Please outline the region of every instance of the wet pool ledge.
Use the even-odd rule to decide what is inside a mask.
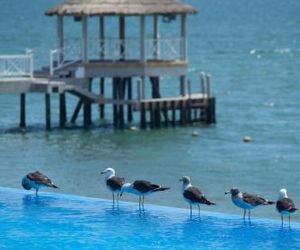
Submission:
[[[8,188],[0,188],[0,249],[143,249],[300,249],[300,224],[292,222],[290,229],[287,223],[281,228],[281,220],[263,219],[252,218],[251,222],[243,220],[240,216],[202,211],[200,219],[196,213],[191,219],[187,209],[175,208],[145,204],[145,211],[140,213],[137,203],[125,202],[120,202],[119,207],[113,207],[112,202],[108,200],[53,193],[43,192],[37,197],[31,192]]]

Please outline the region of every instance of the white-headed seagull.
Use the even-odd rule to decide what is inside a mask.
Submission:
[[[202,192],[196,187],[192,186],[190,177],[186,176],[185,176],[178,180],[182,182],[182,192],[183,196],[187,203],[189,203],[190,207],[190,213],[192,217],[192,206],[197,204],[199,213],[200,216],[200,205],[204,205],[202,204],[209,205],[216,205],[216,204],[208,200]]]
[[[248,219],[250,219],[251,215],[250,209],[251,210],[261,205],[271,205],[276,203],[272,201],[270,201],[255,194],[246,193],[246,192],[243,193],[239,191],[240,190],[236,188],[232,188],[228,191],[224,193],[227,194],[231,194],[231,198],[233,203],[238,207],[244,210],[243,218],[245,219],[247,209],[248,211]]]
[[[276,204],[276,207],[277,211],[281,214],[282,226],[283,224],[283,215],[288,215],[289,217],[289,227],[290,225],[290,217],[291,213],[293,213],[297,210],[298,210],[295,206],[295,205],[292,199],[288,198],[287,191],[286,189],[281,189],[279,193],[279,198]]]
[[[139,209],[143,208],[144,210],[144,197],[151,194],[156,192],[163,191],[170,189],[169,187],[163,187],[157,184],[154,184],[149,181],[141,180],[137,180],[132,183],[125,183],[122,187],[121,192],[122,190],[121,196],[123,192],[124,192],[132,194],[139,196]]]
[[[24,176],[22,180],[22,184],[23,188],[27,190],[34,189],[36,190],[36,195],[38,195],[39,188],[40,189],[45,187],[58,188],[47,176],[38,171],[35,172],[29,173],[25,176]]]
[[[114,204],[115,202],[115,193],[117,197],[116,196],[117,203],[118,203],[122,187],[125,182],[125,180],[123,177],[119,177],[115,176],[115,170],[112,168],[106,168],[105,170],[100,173],[103,174],[104,174],[105,180],[105,184],[108,189],[108,190],[112,192],[113,202]]]

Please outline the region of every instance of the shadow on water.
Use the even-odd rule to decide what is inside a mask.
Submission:
[[[54,199],[49,199],[49,197],[45,198],[45,197],[36,196],[35,194],[26,194],[28,195],[24,195],[24,197],[22,199],[22,204],[24,208],[26,208],[34,206],[40,206],[44,207],[49,206],[50,202],[51,204],[51,200],[53,201]]]

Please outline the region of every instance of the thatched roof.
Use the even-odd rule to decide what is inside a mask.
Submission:
[[[64,3],[48,10],[45,14],[48,15],[61,15],[78,16],[87,15],[91,16],[96,15],[154,15],[152,14],[170,15],[184,13],[197,13],[196,9],[189,5],[181,3],[176,0],[66,0]]]

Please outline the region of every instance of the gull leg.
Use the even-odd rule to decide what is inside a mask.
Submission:
[[[290,226],[290,213],[289,215],[289,228]]]
[[[112,192],[113,202],[114,205],[115,203],[115,199],[114,192]]]
[[[252,211],[248,210],[248,220],[251,220],[251,212]]]
[[[36,196],[38,196],[38,189],[36,189],[36,193],[35,191]]]
[[[144,211],[144,196],[142,196],[142,207]]]
[[[281,223],[282,221],[281,225],[283,228],[283,215],[281,215]]]
[[[139,196],[139,210],[141,210],[141,196]]]
[[[192,204],[190,204],[190,215],[192,218]]]
[[[243,219],[245,220],[246,214],[246,210],[244,209]]]
[[[198,214],[200,218],[200,214],[201,210],[199,203],[198,206]]]

